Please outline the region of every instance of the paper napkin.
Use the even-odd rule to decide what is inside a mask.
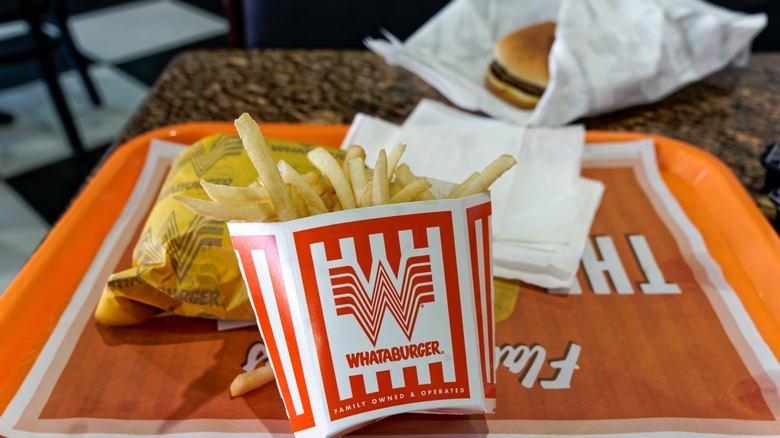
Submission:
[[[423,100],[401,126],[364,114],[357,114],[342,144],[342,149],[357,143],[366,149],[368,163],[374,163],[380,148],[390,149],[400,142],[409,145],[402,159],[417,175],[445,181],[460,182],[477,170],[481,170],[495,158],[504,153],[514,156],[519,162],[490,188],[493,202],[494,271],[497,276],[521,280],[547,288],[569,287],[577,270],[588,233],[603,192],[602,183],[580,177],[584,132],[582,125],[556,129],[520,127],[493,119],[471,115],[430,100]]]

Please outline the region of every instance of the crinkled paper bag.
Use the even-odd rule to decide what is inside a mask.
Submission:
[[[481,111],[499,119],[522,125],[561,126],[581,117],[657,101],[684,86],[719,70],[746,54],[752,40],[766,25],[766,15],[749,15],[730,11],[699,0],[528,0],[521,2],[510,0],[454,0],[403,43],[388,34],[386,40],[368,39],[365,45],[385,58],[388,63],[405,67],[425,80],[455,104],[467,110]],[[491,94],[484,86],[484,74],[492,60],[493,47],[500,37],[519,28],[545,20],[557,20],[556,37],[550,56],[550,82],[536,108],[531,111],[513,107]]]

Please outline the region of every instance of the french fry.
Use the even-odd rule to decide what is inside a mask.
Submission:
[[[248,113],[243,113],[234,123],[240,137],[250,159],[258,173],[258,179],[268,192],[272,203],[276,209],[279,220],[284,221],[292,220],[297,218],[289,193],[268,147],[257,124]]]
[[[306,180],[291,166],[286,162],[281,160],[276,164],[279,170],[285,183],[291,184],[293,188],[295,188],[298,194],[304,202],[306,206],[311,206],[315,211],[326,212],[327,208],[325,204],[312,186],[308,184]]]
[[[246,187],[239,187],[216,184],[203,180],[201,184],[211,201],[181,196],[176,197],[195,213],[217,220],[264,221],[287,221],[302,217],[356,208],[414,201],[438,199],[430,192],[431,183],[424,178],[418,177],[401,160],[407,145],[400,143],[389,153],[381,148],[373,170],[365,164],[365,149],[353,144],[347,150],[343,164],[339,164],[329,152],[321,147],[308,151],[307,157],[316,170],[302,175],[285,161],[275,163],[258,125],[248,114],[244,112],[234,123],[249,157],[258,174],[258,178]],[[485,191],[498,178],[517,162],[510,155],[503,155],[492,162],[481,172],[475,172],[452,191],[447,198],[465,197]]]
[[[412,173],[408,165],[403,163],[397,165],[395,175],[401,182],[405,184],[409,184],[418,178],[417,176]]]
[[[414,175],[406,164],[399,164],[396,168],[395,176],[405,185],[413,184],[412,183],[419,178],[415,175]],[[418,200],[435,200],[437,199],[430,191],[425,191],[419,195],[414,199]]]
[[[364,161],[362,157],[355,157],[346,161],[350,175],[352,189],[359,207],[363,207],[357,198],[363,193],[368,182],[366,175]]]
[[[249,186],[245,187],[221,185],[212,183],[205,180],[201,179],[200,183],[205,192],[213,201],[231,203],[262,202],[269,202],[270,200],[267,190],[263,187],[257,186]]]
[[[271,366],[266,363],[265,365],[250,371],[242,373],[236,376],[230,386],[230,392],[232,397],[237,397],[247,393],[248,392],[261,387],[269,383],[274,380],[274,375]]]
[[[348,166],[348,160],[355,158],[361,158],[365,161],[365,150],[361,146],[352,144],[348,147],[345,153],[345,157],[343,162],[342,169],[346,177],[348,182],[351,182],[351,175]]]
[[[502,175],[513,166],[516,164],[516,159],[509,155],[503,154],[497,158],[492,162],[476,177],[460,195],[460,197],[465,197],[480,193],[486,190]]]
[[[303,175],[305,180],[309,183],[318,196],[322,196],[327,193],[332,193],[333,189],[332,185],[325,178],[321,178],[319,173],[317,171],[316,180],[310,176],[312,172],[308,172],[307,174]]]
[[[318,183],[312,186],[317,193],[321,196],[327,193],[335,193],[333,186],[327,178],[321,178]]]
[[[316,171],[312,170],[308,172],[302,175],[302,176],[307,183],[313,187],[320,183],[320,176]]]
[[[328,213],[330,210],[326,208],[327,209],[321,209],[311,204],[306,204],[307,209],[308,211],[308,215],[311,216]]]
[[[418,178],[417,180],[407,185],[397,193],[390,198],[390,203],[396,203],[409,202],[413,200],[418,196],[431,188],[431,183],[424,178]]]
[[[402,190],[405,186],[405,185],[400,182],[400,181],[391,181],[389,184],[389,192],[391,200],[393,196]]]
[[[300,218],[309,216],[309,212],[307,206],[307,204],[300,194],[300,190],[294,185],[290,185],[289,190],[290,195],[293,207],[295,210],[298,218]]]
[[[375,166],[372,181],[372,188],[371,205],[375,206],[388,204],[390,200],[389,189],[389,181],[387,175],[387,156],[385,150],[380,150]]]
[[[355,197],[350,185],[347,181],[344,172],[334,157],[324,149],[320,147],[312,150],[308,152],[307,156],[312,164],[330,181],[333,186],[340,203],[343,209],[352,209],[357,207]]]
[[[333,211],[333,207],[338,203],[338,200],[334,192],[327,192],[320,195],[320,196],[329,211]]]
[[[364,149],[362,146],[353,144],[348,147],[345,153],[345,161],[352,158],[362,158],[365,162],[366,154]]]
[[[371,207],[372,203],[373,181],[368,181],[368,182],[363,192],[359,197],[358,203],[359,207]]]
[[[237,220],[242,221],[261,222],[270,221],[276,218],[276,213],[273,206],[270,202],[262,203],[249,203],[235,204],[203,200],[180,195],[176,195],[174,198],[180,201],[191,211],[202,216],[221,221]]]
[[[387,176],[388,180],[392,181],[397,166],[402,156],[406,149],[406,144],[399,143],[391,152],[387,157]]]
[[[480,172],[474,172],[462,182],[454,188],[447,197],[449,199],[454,199],[460,197],[461,195],[468,187],[478,176]]]

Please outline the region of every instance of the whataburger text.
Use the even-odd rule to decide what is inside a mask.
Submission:
[[[397,346],[369,351],[356,352],[347,354],[346,359],[350,368],[380,364],[387,362],[394,362],[404,360],[420,358],[435,355],[440,355],[444,353],[439,350],[439,341],[429,341],[429,342]]]
[[[193,212],[215,220],[257,222],[285,221],[337,211],[406,202],[438,199],[429,191],[431,185],[425,178],[414,175],[407,165],[400,162],[407,145],[399,144],[389,154],[382,148],[373,169],[366,164],[364,149],[357,145],[350,146],[341,165],[325,148],[317,148],[308,152],[307,157],[319,172],[310,172],[303,175],[283,160],[275,163],[258,124],[245,112],[234,122],[243,145],[258,175],[256,182],[244,187],[223,185],[205,181],[200,181],[209,200],[177,195],[177,199]],[[487,190],[493,182],[517,163],[514,157],[505,154],[496,158],[481,171],[473,173],[447,195],[450,199],[470,196]],[[265,364],[257,369],[239,375],[231,386],[231,395],[237,396],[270,382],[274,377],[269,365]],[[439,354],[438,346],[431,342],[398,349],[397,354],[420,355]],[[393,360],[393,350],[386,352],[368,352],[368,362]],[[356,353],[356,363],[360,364],[365,357],[362,353]]]

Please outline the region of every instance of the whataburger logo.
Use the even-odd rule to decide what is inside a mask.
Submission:
[[[336,316],[354,318],[373,346],[377,345],[385,316],[388,312],[397,323],[407,341],[411,341],[422,304],[435,302],[432,255],[432,248],[440,249],[439,228],[426,228],[426,247],[415,247],[411,230],[397,230],[398,248],[403,248],[398,255],[396,275],[388,260],[385,233],[373,233],[368,236],[368,251],[363,253],[361,257],[371,257],[370,274],[366,277],[358,261],[359,257],[354,237],[338,239],[340,258],[328,259],[324,243],[314,243],[311,248],[315,263],[324,265],[329,278],[324,282],[329,284],[333,299],[333,304]]]
[[[373,345],[376,346],[385,313],[389,312],[398,324],[407,339],[411,341],[421,305],[434,302],[433,278],[430,253],[407,256],[402,255],[398,278],[389,268],[387,260],[382,256],[373,260],[370,278],[366,279],[359,267],[352,264],[330,268],[330,277],[336,311],[339,316],[353,316]]]
[[[438,300],[436,294],[446,293],[444,288],[434,288],[436,278],[440,280],[444,277],[441,244],[441,230],[436,226],[420,228],[416,243],[412,229],[402,229],[373,233],[359,237],[352,236],[330,241],[330,246],[320,241],[311,246],[312,257],[318,267],[317,274],[321,288],[320,297],[331,322],[341,335],[354,334],[354,343],[350,346],[339,343],[330,347],[340,351],[334,354],[345,358],[337,365],[352,374],[374,373],[394,362],[413,360],[418,363],[442,362],[440,357],[450,344],[444,330],[431,331],[429,318],[436,317],[445,309],[447,300],[443,295]],[[416,326],[420,323],[422,305],[436,303],[435,309],[426,307],[424,315],[426,330],[418,336],[414,336]],[[441,314],[441,323],[446,324],[449,318]],[[359,340],[361,331],[365,336],[364,341]]]

